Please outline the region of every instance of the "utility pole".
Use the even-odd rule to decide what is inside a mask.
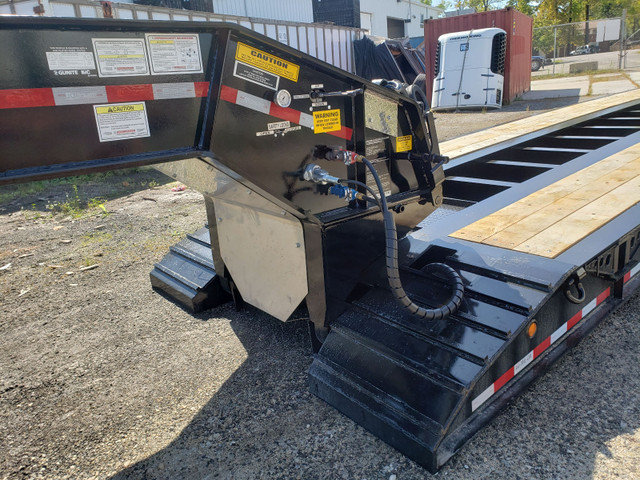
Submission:
[[[588,2],[587,2],[585,6],[585,30],[584,34],[585,38],[584,44],[588,45],[590,44],[589,37],[589,24],[590,10],[590,6]]]
[[[626,9],[623,9],[621,18],[619,46],[620,46],[619,55],[619,60],[618,69],[623,69],[626,65],[626,57],[625,59],[626,51],[625,47],[626,25],[626,13],[627,13]]]

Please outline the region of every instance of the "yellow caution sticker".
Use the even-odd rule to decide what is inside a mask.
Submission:
[[[403,152],[410,151],[412,148],[412,135],[408,135],[404,136],[398,137],[396,139],[396,152]]]
[[[119,105],[99,106],[95,108],[97,114],[120,113],[139,111],[145,111],[145,106],[141,102],[136,104],[123,104]]]
[[[150,131],[145,104],[144,102],[129,103],[93,105],[98,134],[100,142],[106,142],[148,137],[150,136]]]
[[[293,81],[297,83],[299,74],[299,66],[278,57],[249,46],[238,41],[235,58],[239,61]]]
[[[340,110],[338,109],[332,109],[334,110],[314,111],[313,115],[314,133],[317,134],[342,130]]]

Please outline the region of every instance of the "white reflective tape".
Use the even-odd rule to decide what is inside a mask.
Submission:
[[[269,114],[271,105],[271,102],[267,100],[258,97],[238,90],[236,104],[265,114]]]
[[[152,84],[154,98],[155,100],[189,98],[195,98],[195,86],[193,82],[181,82],[177,83]]]
[[[56,106],[69,105],[75,105],[88,104],[103,103],[107,102],[106,86],[87,86],[85,87],[56,87],[51,89],[53,93],[54,101]]]
[[[533,358],[534,352],[530,351],[527,355],[514,365],[514,376],[516,375],[532,362],[534,357]]]
[[[300,113],[300,117],[299,124],[308,128],[313,129],[314,127],[313,116],[305,113]]]
[[[597,305],[597,298],[595,298],[587,304],[582,310],[582,318],[586,317],[589,313],[595,309]]]
[[[630,272],[630,276],[632,277],[638,273],[640,272],[640,264],[639,264],[632,268]]]
[[[562,325],[559,328],[551,334],[550,339],[550,343],[552,344],[559,339],[563,335],[567,332],[567,323],[566,323]]]
[[[472,411],[474,411],[479,407],[494,394],[494,385],[492,384],[484,391],[477,397],[472,401]]]

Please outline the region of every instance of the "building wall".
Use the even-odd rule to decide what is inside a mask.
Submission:
[[[404,26],[404,36],[415,37],[422,37],[424,34],[423,25],[423,21],[432,18],[438,18],[443,11],[423,4],[417,0],[360,0],[361,20],[361,28],[368,29],[370,34],[384,37],[388,37],[387,19],[406,20],[410,20]]]
[[[313,17],[312,0],[207,0],[213,3],[213,12],[217,14],[228,15],[261,19],[266,19],[305,23],[313,23]],[[118,3],[135,3],[135,0],[111,0]],[[43,0],[43,2],[48,2],[48,0]]]

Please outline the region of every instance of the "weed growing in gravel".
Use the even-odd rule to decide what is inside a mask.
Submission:
[[[113,239],[113,235],[111,233],[102,231],[98,231],[96,232],[90,232],[86,234],[82,237],[82,241],[81,245],[84,247],[93,246],[105,243]]]
[[[81,197],[77,184],[73,184],[72,187],[73,191],[71,195],[67,192],[66,196],[67,200],[61,203],[57,202],[47,204],[46,208],[55,213],[60,213],[76,219],[95,214],[95,210],[99,210],[98,214],[105,216],[109,214],[108,210],[104,204],[105,199],[100,197],[91,198],[85,202]]]

